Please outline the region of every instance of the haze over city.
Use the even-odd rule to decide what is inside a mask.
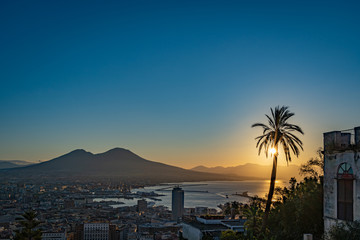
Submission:
[[[1,3],[0,14],[1,39],[0,76],[1,81],[0,96],[0,160],[25,160],[34,162],[49,160],[76,149],[84,149],[93,153],[104,152],[115,147],[126,148],[147,159],[185,168],[191,168],[198,165],[213,166],[234,166],[246,163],[270,164],[271,160],[262,155],[258,156],[254,138],[262,132],[250,127],[254,122],[264,122],[272,107],[286,104],[295,115],[290,121],[302,127],[305,133],[303,137],[304,151],[291,162],[298,165],[308,160],[322,144],[322,133],[357,126],[359,117],[360,59],[359,4],[329,1],[274,2],[260,1],[230,1],[226,2],[206,1],[158,1],[89,3],[9,1]],[[279,164],[286,164],[280,153]]]

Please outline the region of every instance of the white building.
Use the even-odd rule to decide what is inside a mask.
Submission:
[[[324,133],[324,222],[325,232],[329,231],[332,226],[340,222],[360,220],[360,152],[360,127],[357,127],[352,130],[340,131],[336,131]]]
[[[235,220],[225,219],[224,216],[203,216],[201,217],[197,217],[194,219],[187,219],[182,222],[183,231],[182,231],[184,239],[193,240],[200,240],[206,235],[208,235],[215,239],[219,240],[222,232],[227,230],[231,230],[239,232],[244,232],[245,230],[244,226],[246,219],[237,219]]]
[[[66,232],[43,232],[42,235],[42,240],[66,240]]]
[[[109,227],[109,223],[84,223],[84,240],[109,240],[109,231],[110,231]]]

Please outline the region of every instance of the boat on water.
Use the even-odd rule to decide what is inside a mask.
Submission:
[[[251,198],[252,197],[248,195],[248,191],[244,191],[243,193],[237,193],[237,192],[234,194],[233,195],[245,197]]]

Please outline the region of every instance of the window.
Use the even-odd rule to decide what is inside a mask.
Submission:
[[[343,220],[349,221],[353,221],[353,178],[354,180],[353,171],[351,165],[347,163],[343,163],[339,166],[337,176],[337,218]]]

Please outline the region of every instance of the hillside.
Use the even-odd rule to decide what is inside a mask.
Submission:
[[[161,182],[217,180],[244,180],[242,176],[235,175],[199,172],[180,168],[144,159],[130,151],[122,148],[116,148],[103,153],[95,154],[79,149],[48,161],[24,167],[13,169],[3,170],[4,174],[28,177],[35,176],[68,177],[66,176],[87,177],[113,177],[127,179],[138,179]],[[255,179],[252,177],[247,177],[247,179]]]
[[[191,170],[195,171],[212,173],[236,175],[244,177],[248,177],[269,178],[271,174],[272,165],[262,165],[247,163],[247,164],[224,168],[219,166],[215,167],[211,167],[211,168],[203,166],[198,166],[191,169]],[[299,179],[299,166],[295,165],[290,165],[288,166],[278,166],[277,171],[277,179],[288,180],[292,177]]]
[[[20,160],[0,160],[0,169],[14,168],[21,167],[29,165],[33,164],[32,163]]]
[[[19,167],[18,165],[9,161],[0,161],[0,169],[14,168]]]

